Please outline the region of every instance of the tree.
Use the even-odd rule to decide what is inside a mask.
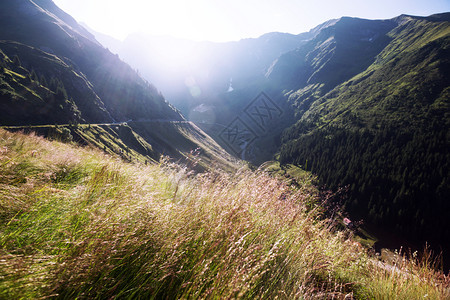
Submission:
[[[62,83],[58,85],[56,89],[56,98],[60,100],[64,100],[68,98],[68,96],[65,88],[64,85],[62,85]]]
[[[64,127],[62,128],[61,129],[61,140],[64,142],[71,142],[73,139],[73,135],[72,137],[70,129]]]
[[[42,86],[48,87],[48,84],[45,76],[43,75],[41,75],[39,81]]]
[[[48,86],[51,91],[56,91],[58,84],[57,79],[55,77],[51,77],[49,86]]]
[[[15,66],[19,67],[21,66],[21,62],[19,57],[17,56],[19,55],[14,55],[13,60],[13,62]]]
[[[39,82],[39,78],[36,73],[34,69],[33,68],[30,74],[31,80],[37,82]]]

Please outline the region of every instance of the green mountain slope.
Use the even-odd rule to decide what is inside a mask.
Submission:
[[[128,162],[145,164],[154,163],[168,159],[195,171],[202,172],[217,169],[228,171],[235,171],[244,165],[235,159],[221,147],[209,136],[191,122],[183,121],[155,121],[149,121],[107,124],[79,124],[57,125],[21,126],[3,126],[2,128],[12,132],[19,132],[32,133],[53,140],[101,149],[106,153],[115,157],[119,157]]]
[[[0,125],[63,124],[71,122],[81,122],[101,120],[111,120],[110,116],[101,100],[93,90],[92,86],[83,74],[67,64],[56,56],[32,47],[15,42],[0,41]]]
[[[436,248],[443,247],[449,250],[450,230],[447,213],[450,208],[448,198],[450,183],[450,79],[450,25],[447,14],[425,18],[403,16],[394,20],[399,25],[386,34],[391,40],[367,69],[316,100],[297,124],[285,132],[279,160],[284,163],[294,162],[318,174],[322,182],[333,188],[349,185],[350,198],[345,202],[352,212],[367,218],[371,223],[402,234],[417,242],[429,241]],[[297,104],[301,112],[301,104]]]
[[[181,120],[180,114],[170,106],[156,89],[145,81],[130,67],[95,41],[91,35],[79,25],[69,16],[58,9],[52,1],[8,0],[0,2],[0,40],[8,40],[18,42],[57,56],[61,60],[76,72],[84,75],[91,85],[92,89],[102,101],[109,115],[94,119],[90,119],[91,122],[125,121],[131,119],[151,119],[155,118]],[[47,72],[38,65],[33,67],[38,74]],[[82,100],[73,98],[75,102]]]
[[[159,153],[177,159],[181,162],[186,163],[198,170],[209,170],[217,168],[224,170],[235,170],[241,164],[235,159],[207,134],[193,123],[185,121],[174,121],[170,122],[164,121],[146,121],[138,122],[128,122],[130,127],[144,139],[153,145],[154,149]]]

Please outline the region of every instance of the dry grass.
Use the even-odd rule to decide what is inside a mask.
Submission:
[[[449,296],[447,278],[422,263],[412,260],[405,260],[395,266],[401,271],[395,271],[369,257],[359,244],[345,238],[343,233],[333,232],[331,223],[324,219],[317,190],[307,181],[297,190],[264,173],[241,170],[233,175],[222,172],[192,175],[181,167],[163,162],[159,165],[146,166],[126,164],[93,150],[47,141],[42,138],[0,131],[0,218],[0,298],[126,298],[215,299],[219,298],[344,299],[443,299]]]

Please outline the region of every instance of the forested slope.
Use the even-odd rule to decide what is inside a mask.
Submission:
[[[450,232],[447,213],[450,208],[448,199],[450,183],[450,131],[450,27],[447,14],[425,18],[402,16],[397,19],[399,26],[388,33],[392,40],[368,69],[344,83],[316,101],[296,125],[285,131],[280,156],[281,163],[295,162],[316,173],[324,184],[335,189],[344,186],[349,186],[349,198],[346,203],[349,210],[366,218],[370,222],[405,235],[417,242],[428,241],[437,248],[449,246]]]

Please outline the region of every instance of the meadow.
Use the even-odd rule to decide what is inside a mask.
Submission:
[[[194,158],[187,166],[178,165],[164,158],[153,164],[130,163],[96,149],[48,140],[31,134],[13,133],[0,129],[0,299],[317,299],[450,299],[450,279],[434,268],[434,259],[430,254],[405,256],[399,255],[390,262],[381,261],[352,239],[352,233],[339,225],[339,220],[329,219],[323,207],[324,199],[314,185],[314,178],[306,176],[294,187],[283,180],[260,170],[253,171],[244,167],[235,172],[216,171],[193,173]]]

